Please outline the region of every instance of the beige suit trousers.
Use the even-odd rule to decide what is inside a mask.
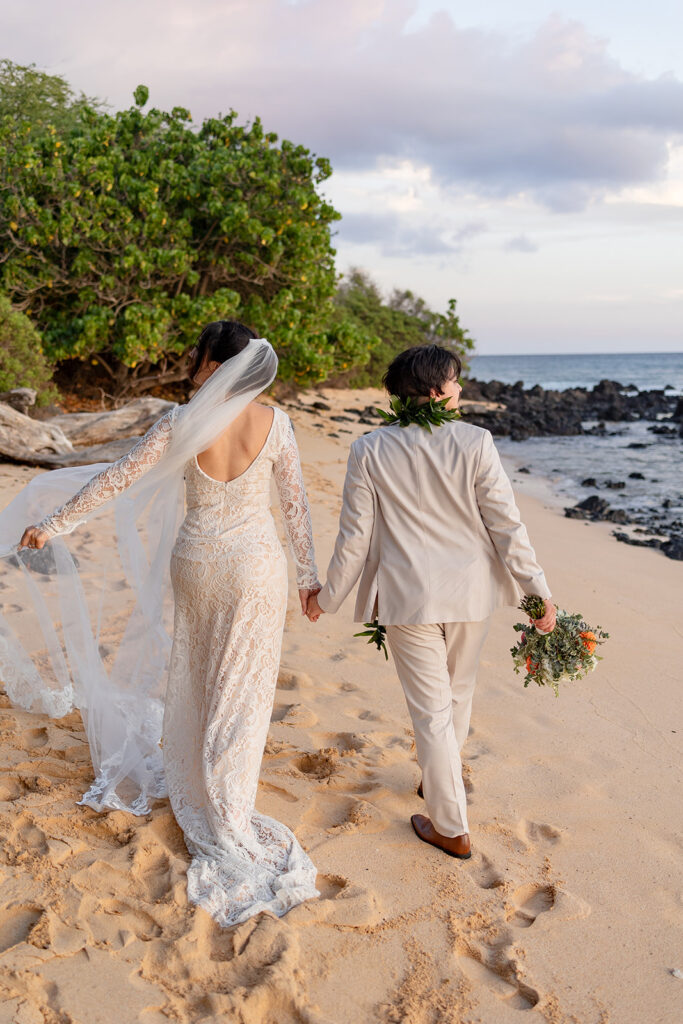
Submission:
[[[480,654],[491,622],[488,618],[482,621],[387,626],[387,639],[405,695],[414,730],[418,762],[422,770],[423,791],[428,814],[436,830],[442,835],[451,837],[469,832],[460,751],[468,735],[473,696]]]

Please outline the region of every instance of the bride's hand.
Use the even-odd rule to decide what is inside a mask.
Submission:
[[[542,618],[535,620],[530,620],[537,629],[544,633],[548,633],[554,630],[556,623],[556,607],[550,599],[544,599],[545,609],[545,613]]]
[[[30,526],[25,529],[18,547],[28,547],[42,549],[50,538],[48,533],[35,526]]]
[[[307,615],[308,602],[310,597],[320,592],[321,588],[319,586],[315,588],[309,588],[299,589],[299,593],[302,615]]]

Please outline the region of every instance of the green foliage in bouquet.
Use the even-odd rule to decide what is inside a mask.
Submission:
[[[52,370],[44,354],[40,335],[27,316],[13,309],[8,299],[0,294],[0,393],[19,387],[33,388],[37,393],[36,402],[37,406],[44,406],[58,399],[60,394],[52,382]]]
[[[386,645],[386,627],[378,622],[377,617],[371,623],[364,623],[365,630],[354,634],[355,637],[368,637],[367,643],[372,644],[374,643],[378,650],[383,651],[386,660],[388,660],[388,653]]]
[[[71,95],[66,85],[15,67],[5,89],[0,79],[0,285],[16,308],[30,315],[41,332],[47,357],[54,361],[73,359],[98,364],[111,378],[111,391],[119,396],[185,378],[187,352],[202,327],[212,320],[237,317],[271,339],[280,357],[280,378],[302,386],[367,360],[376,336],[333,303],[337,281],[330,227],[340,216],[318,189],[332,174],[329,161],[264,129],[259,118],[241,126],[234,111],[194,126],[189,110],[178,106],[169,111],[146,107],[149,92],[144,85],[134,90],[135,105],[112,114]],[[22,81],[35,100],[22,115],[6,98]]]
[[[390,402],[392,412],[390,413],[378,408],[377,412],[384,418],[386,426],[398,423],[402,428],[414,423],[425,429],[431,434],[431,425],[438,426],[446,422],[460,418],[459,410],[446,408],[449,398],[439,399],[431,398],[424,403],[415,398],[409,397],[405,400],[393,395]]]
[[[595,669],[600,658],[595,652],[597,646],[610,637],[600,626],[593,628],[584,621],[580,613],[570,615],[566,611],[558,609],[555,629],[550,634],[541,634],[533,625],[517,623],[513,628],[522,634],[520,640],[511,649],[515,673],[525,672],[524,687],[534,680],[539,686],[551,686],[557,698],[560,682],[580,679]],[[541,597],[527,595],[518,607],[532,619],[541,619],[545,613],[545,603]]]

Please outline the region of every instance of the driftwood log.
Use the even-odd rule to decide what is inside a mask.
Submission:
[[[147,429],[168,410],[176,403],[148,397],[139,398],[116,410],[94,413],[60,414],[45,420],[36,420],[19,411],[15,405],[23,399],[16,392],[30,389],[16,389],[11,393],[5,393],[14,405],[0,399],[0,456],[33,466],[60,467],[114,461],[124,455]]]
[[[48,421],[35,421],[6,403],[0,403],[0,454],[20,462],[26,461],[34,465],[43,463],[32,461],[36,455],[61,455],[74,452],[73,444],[65,435],[61,427],[53,425]]]
[[[67,438],[76,446],[97,445],[144,434],[154,422],[171,409],[176,403],[148,396],[135,399],[118,409],[100,412],[59,414],[50,418],[47,422],[62,429]]]

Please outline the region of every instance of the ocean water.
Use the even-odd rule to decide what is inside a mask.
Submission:
[[[525,389],[539,384],[546,389],[560,390],[582,386],[590,389],[602,379],[614,380],[626,386],[633,385],[641,390],[670,388],[669,394],[683,395],[683,351],[670,353],[567,354],[473,356],[468,376],[484,381],[497,380],[511,385],[522,379]]]
[[[572,505],[592,494],[599,494],[614,508],[623,508],[636,523],[661,525],[661,533],[680,532],[683,521],[683,439],[654,434],[649,429],[653,424],[647,421],[606,423],[607,436],[536,437],[520,442],[496,437],[496,446],[502,455],[510,457],[516,467],[525,467],[534,475],[546,478],[557,496],[567,505]],[[523,379],[525,388],[539,384],[548,390],[581,386],[589,388],[603,379],[615,380],[625,385],[634,384],[639,390],[671,388],[669,394],[683,395],[683,353],[648,354],[485,356],[473,357],[470,375],[480,380],[499,380],[509,384]],[[624,481],[623,489],[610,489],[605,486],[606,481]],[[584,487],[581,482],[588,478],[596,479],[598,487]],[[630,473],[641,473],[644,479],[632,479]],[[596,424],[587,421],[583,426],[588,428]],[[644,445],[638,448],[629,448],[631,444]]]

